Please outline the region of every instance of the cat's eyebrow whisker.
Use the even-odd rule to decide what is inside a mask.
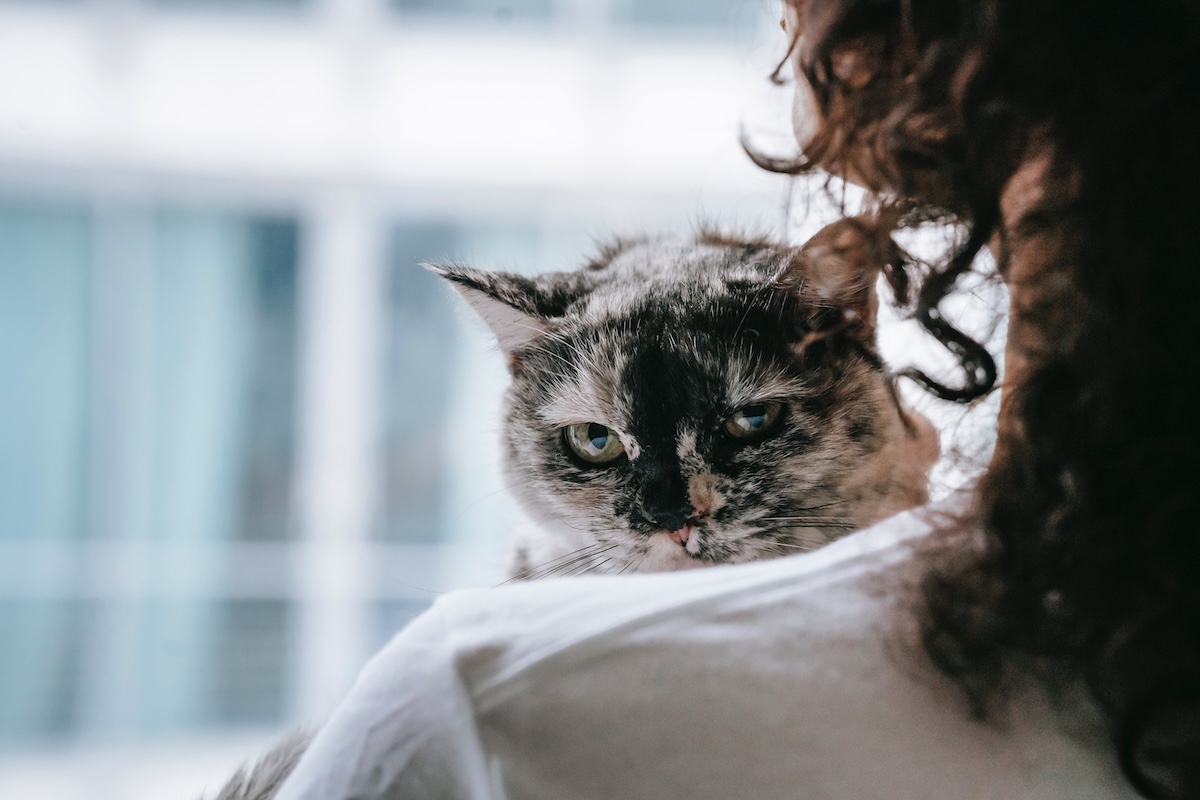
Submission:
[[[565,335],[557,335],[552,338],[575,353],[587,364],[592,365],[594,362],[592,355],[584,352],[579,346],[565,337]]]
[[[558,354],[544,347],[538,347],[536,351],[540,352],[557,360],[568,367],[572,368],[576,367],[569,360]]]
[[[583,365],[593,372],[598,370],[597,354],[593,351],[586,351],[577,344],[567,337],[567,331],[560,331],[546,334],[545,338],[555,341],[566,347],[575,353],[581,361]],[[558,357],[560,361],[569,366],[577,366],[555,354],[550,353],[544,348],[540,348],[543,352]]]
[[[734,330],[733,339],[736,339],[742,330],[745,323],[750,313],[754,308],[760,298],[766,298],[768,295],[768,289],[764,288],[754,293],[747,305],[746,309]]]
[[[590,363],[591,359],[573,343],[566,339],[564,333],[547,333],[541,328],[537,326],[516,322],[515,325],[528,330],[543,334],[544,337],[560,343],[572,350],[577,354],[586,362]],[[568,367],[576,367],[569,360],[543,346],[537,348],[538,351],[558,360]]]

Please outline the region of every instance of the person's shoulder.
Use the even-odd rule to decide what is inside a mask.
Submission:
[[[697,598],[738,592],[746,588],[783,582],[802,594],[808,585],[824,585],[883,569],[911,558],[913,544],[953,512],[955,503],[942,503],[903,512],[811,552],[752,563],[682,571],[614,576],[585,576],[512,583],[495,588],[459,590],[440,597],[435,607],[447,619],[462,623],[479,614],[491,618],[514,616],[536,609],[559,609],[570,614],[592,605],[610,609],[625,606],[642,607],[673,602],[662,598]]]
[[[565,578],[453,593],[441,599],[435,609],[465,681],[483,694],[532,671],[562,676],[572,665],[597,658],[640,659],[651,653],[691,652],[701,658],[726,658],[707,654],[709,650],[733,653],[748,647],[765,657],[786,650],[792,658],[798,641],[835,640],[852,649],[854,642],[875,643],[874,627],[891,606],[885,576],[912,560],[912,544],[935,525],[937,507],[905,512],[810,553],[754,563],[678,572],[626,576]]]

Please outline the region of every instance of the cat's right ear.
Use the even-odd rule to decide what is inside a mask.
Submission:
[[[874,335],[878,309],[876,283],[881,271],[902,303],[907,292],[905,267],[909,258],[890,237],[890,218],[853,217],[836,221],[822,229],[797,251],[794,259],[777,279],[777,285],[790,288],[798,293],[812,317],[804,323],[809,330],[819,332],[829,328],[865,340]]]
[[[532,342],[547,331],[546,316],[539,303],[541,292],[534,280],[516,274],[486,271],[455,265],[424,263],[425,268],[446,279],[486,323],[496,338],[502,351],[509,355]]]

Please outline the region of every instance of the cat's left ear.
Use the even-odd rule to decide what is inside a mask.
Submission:
[[[837,221],[822,229],[796,251],[790,263],[776,279],[776,286],[794,291],[799,295],[806,318],[799,322],[811,333],[838,333],[866,339],[874,336],[878,310],[877,282],[881,272],[887,272],[894,289],[906,291],[893,276],[903,278],[907,255],[890,237],[890,226],[878,218],[854,217]]]
[[[497,338],[500,347],[512,360],[514,352],[527,346],[547,331],[549,321],[564,314],[569,305],[586,291],[581,281],[572,280],[569,273],[532,278],[511,273],[480,270],[462,266],[425,263],[424,267],[446,279],[479,315]]]

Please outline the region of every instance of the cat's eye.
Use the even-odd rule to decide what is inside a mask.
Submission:
[[[780,419],[783,408],[782,404],[777,402],[761,402],[747,405],[739,409],[726,420],[723,426],[725,431],[730,437],[740,440],[752,440],[772,431],[776,423]]]
[[[624,447],[615,431],[599,423],[583,423],[563,427],[563,438],[569,448],[574,454],[587,463],[597,465],[604,465],[617,461],[625,452]]]

